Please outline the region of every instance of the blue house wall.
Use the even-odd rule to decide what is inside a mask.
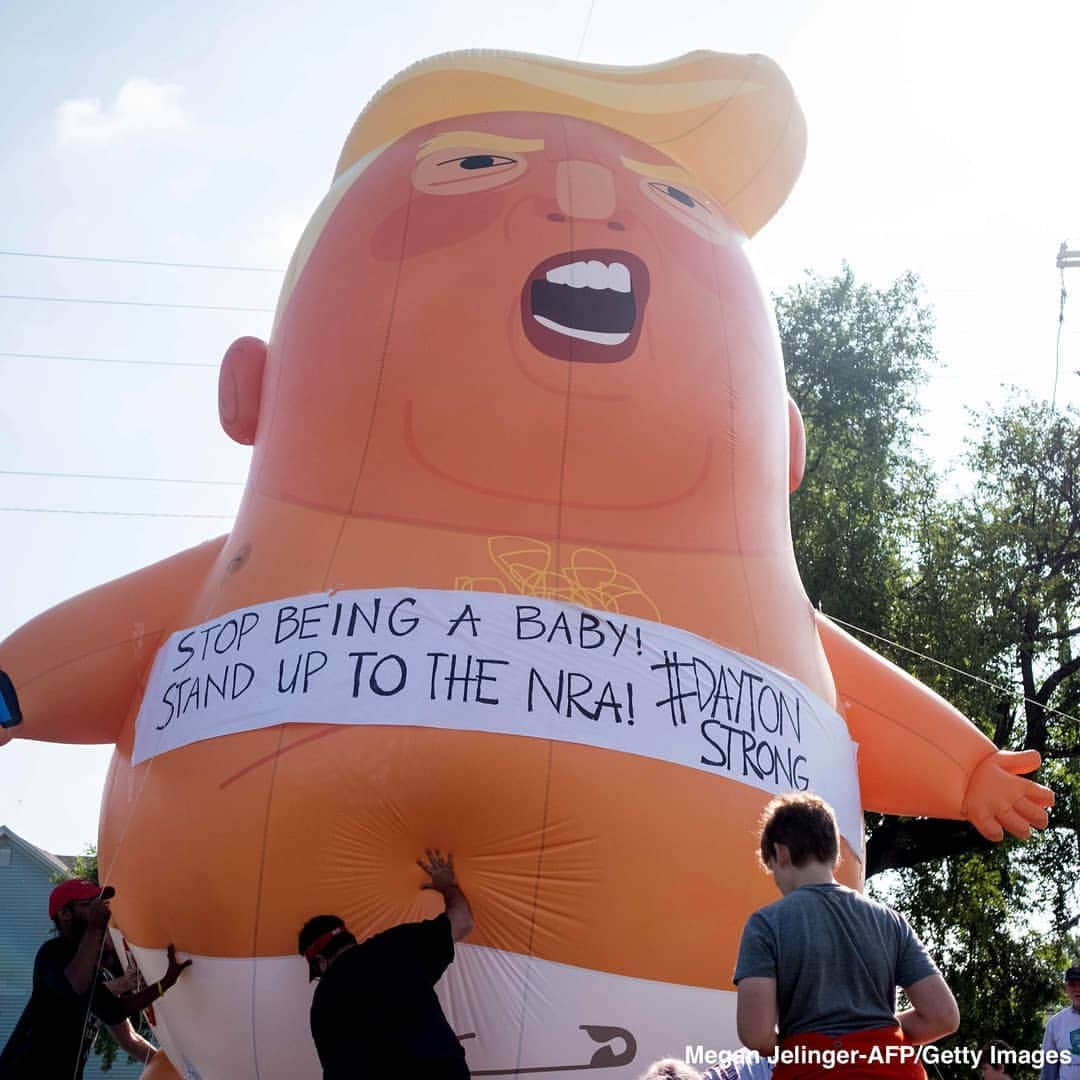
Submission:
[[[34,959],[38,948],[54,932],[47,908],[49,894],[54,886],[53,875],[71,876],[69,870],[60,860],[22,839],[5,826],[0,826],[0,1046],[5,1044],[30,997]],[[107,1072],[101,1072],[99,1056],[90,1054],[84,1074],[85,1080],[125,1080],[140,1076],[142,1065],[128,1061],[126,1053],[120,1052],[115,1063]]]

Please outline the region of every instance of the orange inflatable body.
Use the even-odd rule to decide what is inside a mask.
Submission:
[[[115,922],[150,979],[171,940],[196,963],[157,1009],[158,1033],[176,1070],[194,1078],[318,1076],[307,1027],[306,966],[294,955],[297,929],[312,913],[338,911],[360,936],[436,910],[413,861],[426,846],[453,850],[477,923],[440,991],[476,1075],[594,1070],[626,1078],[663,1053],[735,1045],[730,976],[743,919],[774,894],[755,864],[755,821],[771,793],[811,786],[837,805],[845,841],[842,879],[861,885],[861,808],[969,819],[991,838],[1044,823],[1048,792],[1020,777],[1038,757],[1002,754],[952,707],[814,614],[794,565],[786,500],[802,472],[802,420],[787,396],[773,319],[742,249],[781,203],[802,164],[803,122],[782,74],[765,58],[700,53],[644,69],[603,68],[511,54],[465,53],[428,60],[401,74],[368,106],[346,144],[334,184],[293,256],[270,345],[242,338],[222,363],[220,409],[225,431],[255,447],[247,489],[231,534],[64,603],[15,633],[0,649],[20,696],[25,738],[117,743],[101,818],[100,864],[117,890]]]

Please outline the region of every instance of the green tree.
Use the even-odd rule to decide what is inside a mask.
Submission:
[[[978,723],[999,748],[1038,750],[1045,760],[1040,779],[1054,788],[1058,801],[1052,820],[1074,843],[1079,823],[1075,764],[1080,751],[1080,658],[1073,647],[1080,636],[1080,424],[1076,413],[1018,397],[1006,407],[978,414],[965,462],[970,479],[967,491],[949,500],[941,500],[923,516],[905,587],[895,610],[895,624],[909,640],[926,644],[922,651],[950,664],[955,671],[910,655],[905,665]],[[912,865],[917,851],[935,858],[980,847],[965,825],[925,821],[906,825],[903,837],[895,824],[879,854],[880,868]],[[1066,896],[1053,901],[1059,914],[1069,905]]]
[[[902,583],[906,544],[910,543],[911,523],[932,484],[929,467],[915,448],[921,410],[917,396],[935,362],[932,313],[923,300],[919,279],[908,273],[882,291],[857,282],[847,264],[835,278],[813,275],[774,299],[790,392],[801,410],[806,430],[807,458],[804,479],[791,501],[792,528],[799,570],[811,601],[831,615],[880,634],[889,635],[892,608]]]
[[[1049,829],[1026,843],[987,844],[967,823],[868,815],[867,869],[874,889],[904,910],[938,957],[962,1007],[963,1026],[956,1041],[967,1047],[996,1034],[1022,1047],[1038,1046],[1045,1014],[1057,1006],[1061,967],[1077,948],[1078,776],[1080,671],[1074,640],[1080,635],[1080,522],[1077,479],[1080,439],[1076,415],[1023,400],[977,417],[967,462],[967,490],[953,498],[939,498],[935,473],[914,448],[919,422],[918,392],[933,361],[933,319],[911,274],[880,291],[857,283],[847,265],[835,278],[812,277],[775,299],[790,388],[807,421],[807,479],[791,501],[796,554],[810,598],[832,616],[913,649],[869,639],[871,645],[953,702],[1001,748],[1041,750],[1045,763],[1038,778],[1054,788],[1058,798]],[[969,1070],[942,1068],[943,1075],[969,1075]]]
[[[74,858],[72,866],[72,877],[99,883],[98,874],[98,861],[96,847],[89,844],[85,851]]]
[[[1017,396],[1007,406],[977,414],[965,464],[971,479],[966,492],[940,504],[926,522],[912,580],[901,611],[909,635],[959,670],[952,671],[916,659],[908,666],[976,720],[999,748],[1036,748],[1045,760],[1038,779],[1052,787],[1057,797],[1049,828],[1023,843],[986,844],[961,822],[886,820],[877,834],[882,864],[905,867],[900,890],[904,910],[934,946],[961,1005],[965,1037],[974,1042],[999,1033],[1018,1046],[1038,1046],[1046,1014],[1059,1006],[1060,970],[1078,953],[1076,880],[1080,877],[1080,794],[1076,764],[1080,749],[1080,665],[1073,649],[1080,630],[1080,423],[1076,414]],[[987,972],[993,972],[994,992],[987,995]]]

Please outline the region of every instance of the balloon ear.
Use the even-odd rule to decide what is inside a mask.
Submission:
[[[805,430],[801,414],[794,400],[789,396],[788,402],[789,424],[789,493],[793,493],[800,485],[804,475],[806,458]]]
[[[260,338],[242,337],[231,344],[223,359],[219,375],[218,400],[220,421],[226,434],[235,441],[244,445],[252,445],[255,441],[258,422],[263,374],[268,347]]]

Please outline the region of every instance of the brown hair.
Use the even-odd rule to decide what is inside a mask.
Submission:
[[[818,796],[810,793],[794,793],[773,798],[763,812],[760,839],[760,860],[766,868],[775,855],[775,844],[786,845],[794,867],[801,867],[811,860],[835,865],[839,850],[838,831],[834,812],[829,804]]]

